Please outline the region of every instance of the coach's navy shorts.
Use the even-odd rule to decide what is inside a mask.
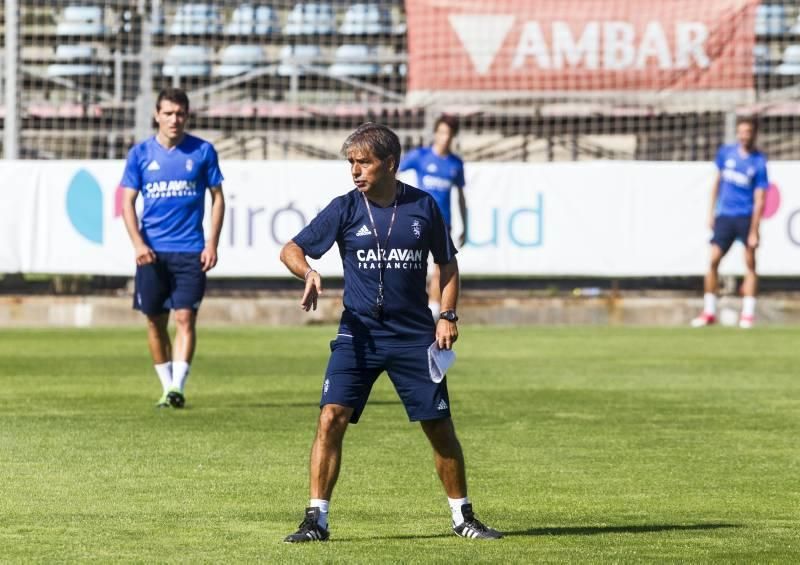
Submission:
[[[450,402],[445,378],[438,384],[431,380],[428,366],[427,345],[387,345],[340,335],[331,344],[331,354],[324,381],[320,405],[333,404],[354,408],[350,422],[357,423],[366,404],[373,384],[382,372],[386,371],[403,403],[410,421],[424,421],[450,417]]]
[[[738,240],[746,246],[751,224],[751,216],[717,216],[714,221],[713,236],[710,243],[717,245],[722,250],[723,254],[727,252],[735,241]]]
[[[157,262],[136,267],[135,286],[133,307],[147,315],[156,315],[179,309],[190,309],[197,311],[203,298],[206,285],[206,273],[202,271],[200,253],[179,253],[157,252]]]

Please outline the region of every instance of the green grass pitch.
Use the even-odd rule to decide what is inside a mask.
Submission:
[[[434,472],[430,450],[418,425],[410,424],[386,376],[380,378],[361,422],[347,431],[342,472],[331,506],[332,540],[326,544],[285,545],[280,540],[297,527],[307,500],[307,462],[332,327],[277,329],[200,329],[200,343],[189,384],[185,411],[154,409],[160,389],[146,353],[144,329],[74,331],[0,330],[0,562],[96,561],[149,562],[400,562],[404,563],[529,562],[800,562],[800,329],[760,328],[749,332],[727,329],[494,328],[464,326],[457,348],[459,359],[448,378],[455,423],[466,454],[471,495],[479,518],[508,534],[500,542],[474,542],[451,535],[446,500]]]

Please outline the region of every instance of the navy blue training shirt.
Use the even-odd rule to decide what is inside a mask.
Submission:
[[[396,218],[388,243],[384,246],[394,206],[382,207],[369,203],[379,236],[383,258],[378,258],[375,237],[362,193],[355,189],[331,201],[293,240],[310,258],[319,259],[337,242],[343,263],[344,281],[344,306],[339,333],[357,338],[372,338],[417,345],[429,344],[434,340],[435,326],[429,309],[426,288],[427,261],[430,252],[437,264],[449,264],[457,252],[449,235],[440,210],[434,199],[426,192],[398,182],[398,201]],[[370,315],[377,296],[381,263],[384,267],[384,316],[379,321]]]
[[[205,245],[202,223],[204,212],[206,190],[222,184],[223,177],[219,167],[217,154],[212,144],[199,138],[186,134],[181,142],[171,149],[164,148],[154,136],[134,146],[129,152],[121,186],[140,191],[144,200],[144,207],[141,219],[141,232],[145,243],[157,252],[201,252]]]

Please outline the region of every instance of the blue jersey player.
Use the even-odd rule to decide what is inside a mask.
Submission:
[[[436,121],[434,127],[434,140],[431,146],[419,148],[410,152],[402,159],[399,167],[399,171],[413,170],[417,178],[417,186],[430,194],[438,204],[449,231],[451,224],[451,192],[454,187],[457,191],[459,209],[463,230],[458,239],[458,244],[461,248],[466,242],[468,230],[468,220],[466,200],[464,193],[465,181],[463,160],[451,151],[452,142],[458,132],[458,121],[454,116],[442,115]],[[438,317],[441,299],[439,282],[440,272],[439,266],[435,264],[429,287],[429,305],[434,317]]]
[[[692,321],[692,327],[702,327],[715,323],[719,264],[736,239],[745,245],[746,272],[742,286],[743,301],[739,324],[740,328],[752,328],[754,321],[757,288],[756,251],[760,243],[759,228],[765,204],[765,194],[769,184],[766,163],[766,156],[755,148],[757,130],[755,119],[743,118],[738,121],[736,133],[738,143],[722,146],[719,150],[715,162],[718,172],[712,191],[710,222],[713,231],[710,268],[705,277],[704,286],[704,308],[702,314]]]
[[[124,189],[123,218],[134,248],[136,263],[134,306],[147,317],[149,349],[164,392],[157,406],[183,408],[185,401],[184,390],[196,344],[195,328],[197,312],[205,292],[206,273],[216,265],[218,244],[225,208],[221,184],[223,179],[214,147],[208,142],[185,133],[190,104],[187,95],[179,89],[165,89],[157,97],[155,117],[158,128],[156,135],[134,146],[129,153],[121,185]],[[211,231],[209,239],[205,239],[202,226],[207,189],[211,196]],[[171,343],[167,328],[170,309],[174,311],[176,331],[175,340]],[[134,202],[141,195],[144,202],[140,225]]]
[[[321,277],[308,263],[306,257],[319,258],[336,243],[344,265],[344,309],[336,339],[331,342],[331,353],[323,384],[318,425],[310,460],[310,503],[298,530],[285,538],[286,542],[324,541],[329,538],[328,518],[329,502],[339,473],[343,438],[348,424],[358,422],[376,378],[385,370],[403,402],[410,421],[419,421],[433,448],[436,468],[450,502],[454,533],[463,537],[495,539],[502,535],[481,523],[474,515],[467,493],[463,454],[452,423],[446,379],[434,383],[428,364],[428,348],[435,341],[438,348],[449,349],[458,337],[456,307],[460,282],[455,250],[438,206],[428,194],[395,180],[401,150],[398,137],[387,127],[367,122],[355,130],[345,141],[342,151],[349,161],[355,189],[335,199],[281,250],[281,259],[292,273],[306,281],[301,306],[305,310],[316,309],[318,296],[322,291]],[[443,313],[435,325],[426,306],[425,280],[429,253],[441,268]]]

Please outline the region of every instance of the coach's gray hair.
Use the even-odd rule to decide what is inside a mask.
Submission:
[[[396,171],[399,165],[401,152],[401,145],[398,136],[390,129],[383,125],[371,122],[368,122],[361,125],[349,135],[343,143],[341,151],[346,158],[352,149],[366,149],[372,152],[379,160],[384,161],[390,156],[394,158],[394,171]]]

